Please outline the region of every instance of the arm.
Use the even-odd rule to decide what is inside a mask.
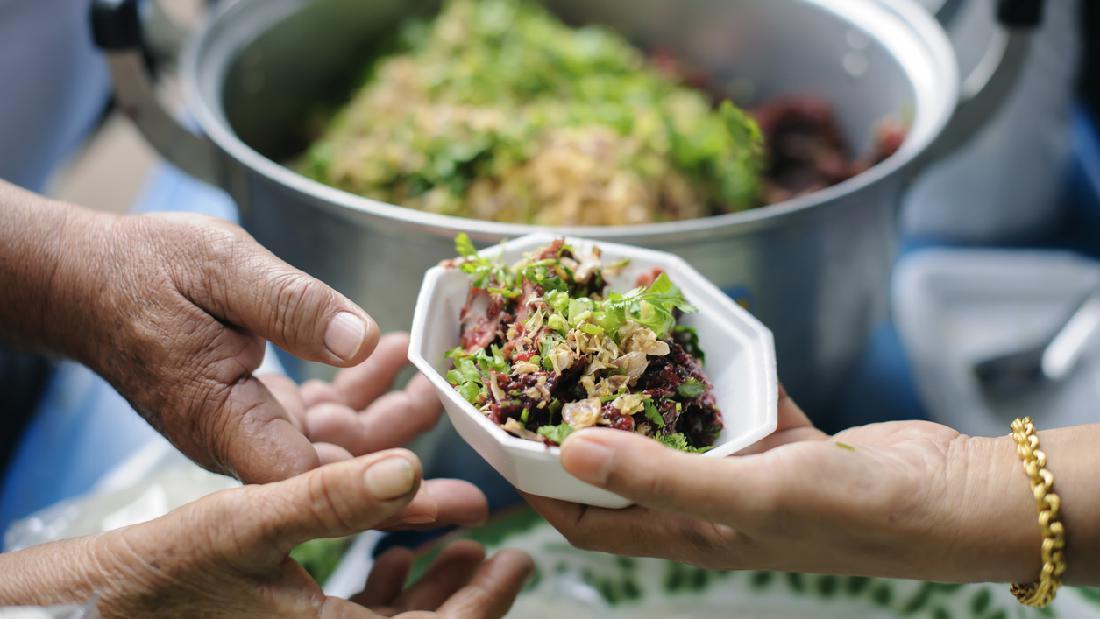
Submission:
[[[319,458],[301,430],[268,389],[251,374],[262,362],[265,339],[302,358],[342,367],[357,365],[370,355],[379,338],[377,325],[358,307],[322,283],[280,261],[235,226],[219,220],[189,215],[110,216],[45,199],[0,182],[0,292],[0,339],[82,361],[110,382],[150,423],[192,459],[211,470],[234,474],[247,481],[279,480],[317,466]]]
[[[0,290],[4,291],[4,303],[0,304],[0,339],[40,351],[62,354],[68,352],[65,340],[73,321],[83,322],[82,314],[61,306],[69,297],[53,292],[73,288],[71,269],[61,269],[64,264],[86,262],[90,256],[84,256],[84,247],[101,243],[110,217],[93,213],[43,198],[0,181],[0,270]],[[91,289],[97,289],[102,283],[90,280],[86,282]],[[87,269],[89,277],[97,274],[97,269]]]
[[[329,465],[286,481],[223,491],[187,505],[159,519],[90,538],[63,541],[0,555],[0,606],[83,604],[97,595],[97,608],[103,617],[351,617],[376,618],[409,611],[439,611],[414,616],[489,618],[502,617],[534,567],[526,554],[506,550],[488,560],[478,545],[461,541],[444,550],[417,584],[404,588],[412,554],[400,548],[379,558],[363,592],[350,601],[325,596],[320,587],[288,555],[291,549],[310,538],[347,536],[368,529],[418,521],[414,515],[433,509],[424,493],[416,493],[420,480],[419,462],[407,451],[395,450]]]
[[[576,477],[639,502],[623,511],[603,510],[534,497],[527,500],[574,543],[589,549],[644,556],[660,556],[719,569],[773,569],[961,582],[991,581],[1028,582],[1039,576],[1040,540],[1037,509],[1010,437],[972,438],[930,422],[897,422],[858,427],[831,437],[815,429],[792,401],[781,396],[779,431],[751,448],[752,452],[717,460],[675,452],[645,438],[610,430],[588,430],[572,434],[562,448],[562,465]],[[1100,425],[1042,432],[1039,437],[1061,498],[1068,543],[1066,581],[1078,584],[1100,584],[1100,492],[1094,478],[1100,467]]]

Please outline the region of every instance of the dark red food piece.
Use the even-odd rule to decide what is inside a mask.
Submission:
[[[647,287],[653,284],[653,283],[664,271],[659,267],[655,267],[650,270],[639,275],[635,281],[635,287]]]
[[[490,294],[483,290],[471,287],[466,302],[460,314],[461,331],[460,336],[460,344],[466,351],[471,352],[480,348],[488,348],[498,336],[504,321],[508,316],[504,311],[504,299],[498,295]]]
[[[906,129],[899,123],[892,121],[882,121],[876,128],[875,144],[869,157],[858,159],[853,156],[844,138],[832,105],[822,98],[809,96],[788,96],[772,99],[752,112],[764,136],[769,158],[768,166],[765,172],[765,203],[773,203],[839,183],[862,172],[895,153],[906,137]]]

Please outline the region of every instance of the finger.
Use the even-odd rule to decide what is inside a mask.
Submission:
[[[257,377],[272,394],[281,405],[287,414],[289,419],[299,431],[304,430],[305,405],[301,397],[297,383],[287,376],[276,374],[264,374]]]
[[[222,469],[248,483],[263,483],[282,480],[316,468],[319,464],[318,456],[310,442],[293,424],[276,398],[258,379],[250,376],[224,387],[219,386],[225,393],[220,403],[215,399],[207,400],[207,406],[215,408],[200,412],[201,419],[198,425],[204,441],[212,450]]]
[[[396,607],[403,611],[424,610],[435,610],[456,592],[470,581],[475,571],[485,559],[485,549],[479,544],[469,540],[460,540],[446,547],[436,558],[417,582],[398,597]]]
[[[785,444],[809,440],[821,440],[829,438],[827,434],[817,429],[798,405],[790,397],[781,383],[778,388],[777,408],[778,416],[776,431],[737,453],[737,455],[746,455],[762,453]]]
[[[250,492],[235,494],[237,513],[233,516],[234,526],[240,530],[238,546],[246,557],[252,557],[260,566],[280,562],[292,548],[310,539],[345,537],[374,527],[399,512],[414,496],[420,481],[420,463],[412,453],[405,450],[392,450],[383,453],[329,465],[282,482],[245,488]]]
[[[307,410],[315,405],[323,403],[340,403],[340,397],[331,384],[318,380],[309,380],[300,387],[300,394]]]
[[[317,454],[320,465],[324,465],[352,459],[354,456],[345,449],[339,446],[326,443],[314,443],[313,446]]]
[[[525,553],[513,550],[503,550],[480,566],[469,583],[448,599],[439,609],[439,616],[448,619],[496,619],[505,615],[534,569],[534,565],[530,557]]]
[[[776,489],[789,480],[778,478],[779,471],[759,465],[764,455],[754,455],[720,459],[685,453],[670,449],[651,439],[637,434],[607,429],[578,431],[567,438],[561,449],[561,462],[566,471],[585,482],[604,488],[640,504],[657,510],[679,512],[716,522],[736,522],[740,519],[769,509]],[[793,490],[788,485],[783,491]]]
[[[378,557],[375,561],[362,591],[351,598],[353,602],[369,608],[382,606],[393,607],[397,598],[401,593],[414,559],[413,553],[404,547],[393,547]]]
[[[359,363],[369,355],[379,338],[379,330],[375,322],[360,308],[320,281],[292,267],[276,257],[238,229],[233,228],[226,234],[210,234],[205,247],[201,247],[204,257],[201,281],[192,284],[186,294],[199,305],[218,318],[239,326],[276,344],[295,356],[311,361],[320,361],[341,367],[348,367]]]
[[[659,558],[712,568],[735,569],[740,565],[740,557],[745,554],[742,536],[728,526],[706,522],[681,514],[653,511],[647,508],[636,506],[621,510],[608,510],[521,493],[528,504],[543,517],[573,545],[587,551],[604,552],[626,556]]]
[[[309,410],[306,416],[306,430],[311,440],[338,444],[354,454],[362,454],[405,444],[417,436],[431,429],[437,422],[441,413],[441,405],[430,382],[421,376],[416,376],[404,390],[391,392],[379,398],[362,413],[356,413],[345,406],[334,404],[321,404]]]
[[[408,354],[409,336],[404,333],[390,333],[382,337],[370,357],[358,365],[341,371],[336,375],[332,385],[342,403],[357,411],[361,411],[380,396],[390,390],[398,374],[408,363]]]
[[[445,525],[472,526],[483,523],[488,515],[488,503],[483,493],[474,485],[464,481],[443,479],[424,481],[414,500],[394,517],[378,525],[377,529],[390,530],[397,530],[435,528]]]
[[[485,495],[478,487],[467,481],[448,479],[433,479],[425,482],[424,486],[437,503],[438,509],[437,519],[439,523],[463,526],[474,526],[484,523],[489,514],[489,506]]]

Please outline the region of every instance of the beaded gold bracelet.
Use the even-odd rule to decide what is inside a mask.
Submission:
[[[1061,584],[1061,578],[1066,569],[1064,557],[1065,533],[1060,517],[1060,498],[1053,490],[1054,476],[1047,468],[1047,456],[1041,449],[1034,425],[1029,417],[1012,421],[1011,435],[1017,446],[1017,453],[1023,463],[1039,513],[1038,519],[1042,536],[1041,555],[1043,566],[1038,580],[1024,584],[1013,584],[1011,590],[1021,604],[1031,607],[1041,608],[1047,606],[1054,598]]]

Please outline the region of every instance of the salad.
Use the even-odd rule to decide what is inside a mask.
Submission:
[[[585,427],[600,426],[641,433],[682,451],[702,452],[713,446],[724,424],[703,365],[705,359],[696,330],[678,322],[683,314],[696,311],[666,274],[656,269],[639,277],[636,288],[624,293],[609,291],[606,278],[622,273],[626,262],[603,264],[598,246],[585,256],[561,239],[530,253],[513,265],[478,255],[468,237],[460,234],[455,243],[460,256],[448,265],[470,275],[472,283],[460,315],[460,345],[446,354],[453,364],[446,378],[460,395],[513,436],[559,446],[571,432]]]

